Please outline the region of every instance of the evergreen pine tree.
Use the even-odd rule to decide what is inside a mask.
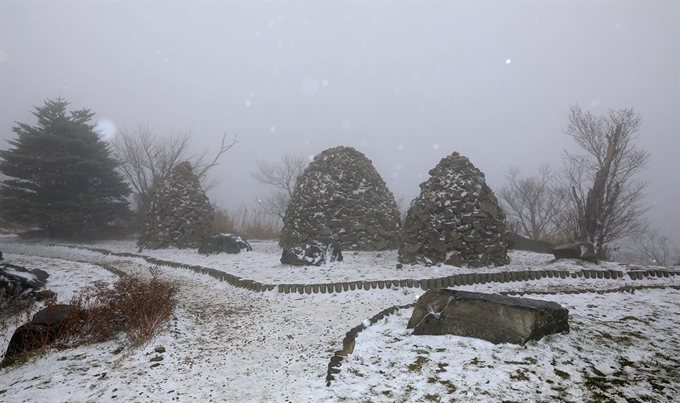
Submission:
[[[112,156],[108,144],[101,140],[90,121],[95,114],[86,109],[66,113],[68,102],[60,98],[46,101],[43,107],[35,107],[34,115],[39,119],[36,126],[20,123],[12,129],[19,137],[8,141],[14,148],[0,151],[0,172],[9,177],[3,182],[0,194],[0,216],[8,221],[39,227],[47,237],[79,237],[104,236],[107,228],[130,213],[127,198],[131,191],[116,168],[118,164]]]

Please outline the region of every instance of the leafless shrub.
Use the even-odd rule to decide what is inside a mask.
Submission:
[[[66,333],[69,339],[67,344],[86,344],[104,341],[109,339],[119,332],[125,332],[129,341],[134,345],[138,345],[146,343],[162,329],[163,324],[167,322],[177,304],[176,296],[178,287],[156,275],[146,279],[138,275],[129,275],[115,282],[110,289],[106,283],[97,283],[93,286],[85,289],[72,299],[71,305],[81,314],[73,317],[75,321]]]
[[[512,231],[535,240],[547,240],[556,237],[560,230],[557,219],[565,204],[564,191],[558,184],[554,173],[548,164],[544,164],[539,169],[538,175],[522,176],[520,168],[515,166],[511,167],[506,175],[507,183],[499,190],[498,195],[507,217],[508,226]]]
[[[626,251],[621,254],[621,258],[625,259],[638,264],[657,266],[669,266],[680,265],[680,249],[668,237],[664,236],[657,230],[653,229],[636,236],[630,238],[626,244]]]
[[[165,327],[177,304],[177,287],[155,274],[149,279],[136,275],[129,275],[110,285],[104,282],[97,282],[93,285],[84,288],[71,299],[69,312],[58,327],[32,336],[36,340],[27,340],[28,345],[41,347],[37,351],[44,351],[50,348],[63,349],[89,344],[107,341],[123,332],[132,346],[144,345]],[[22,362],[36,354],[36,349],[13,356],[10,362],[5,361],[4,366]],[[30,310],[26,312],[20,323],[15,315],[13,324],[26,323],[30,318]]]
[[[262,210],[242,205],[233,210],[229,210],[223,207],[215,207],[213,230],[217,233],[229,233],[242,236],[247,239],[278,239],[280,234],[281,223],[279,218],[269,215]]]

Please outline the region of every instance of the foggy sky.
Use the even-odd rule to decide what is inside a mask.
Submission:
[[[129,129],[143,123],[162,135],[173,129],[192,131],[196,148],[218,145],[223,133],[238,134],[239,143],[225,155],[213,173],[222,177],[222,184],[210,193],[211,199],[232,208],[250,202],[268,190],[250,178],[257,158],[275,160],[285,153],[313,155],[336,145],[353,146],[370,158],[395,195],[409,202],[419,191],[418,186],[442,157],[457,150],[486,174],[487,182],[495,191],[502,185],[509,165],[522,165],[524,173],[534,173],[541,163],[549,162],[558,170],[562,149],[576,150],[572,140],[564,134],[570,105],[577,104],[599,115],[611,108],[634,107],[642,116],[641,142],[652,155],[645,176],[651,179],[649,200],[653,207],[650,217],[679,243],[680,227],[680,1],[445,2],[196,2],[0,1],[0,148],[7,148],[14,122],[36,123],[31,110],[48,98],[64,97],[74,108],[91,108],[98,118]]]

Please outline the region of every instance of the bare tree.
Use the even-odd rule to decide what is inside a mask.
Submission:
[[[589,112],[585,112],[578,106],[572,106],[570,111],[568,128],[564,131],[584,150],[586,154],[576,154],[565,151],[563,161],[565,166],[564,178],[570,190],[570,209],[578,238],[592,242],[596,247],[601,258],[606,258],[608,245],[615,240],[641,233],[647,228],[641,216],[650,208],[643,202],[648,181],[636,178],[637,174],[644,168],[650,155],[637,145],[637,133],[641,124],[641,119],[634,109],[610,110],[607,116],[594,116]]]
[[[205,190],[213,188],[217,183],[216,179],[209,180],[207,175],[210,169],[218,164],[219,158],[238,142],[235,134],[232,143],[226,143],[226,133],[223,137],[220,146],[212,160],[208,159],[209,148],[198,154],[192,152],[190,147],[191,133],[187,131],[182,132],[176,131],[167,136],[160,136],[151,131],[147,125],[139,125],[134,130],[122,129],[115,137],[113,143],[114,154],[120,164],[120,168],[134,189],[137,210],[141,212],[145,210],[149,203],[155,187],[163,181],[177,164],[183,161],[190,161]]]
[[[539,169],[539,174],[525,177],[521,176],[521,169],[516,166],[510,167],[506,176],[508,182],[500,190],[498,194],[511,227],[515,229],[519,234],[535,240],[543,240],[550,241],[558,231],[557,218],[564,206],[564,190],[558,186],[555,174],[548,164],[543,164]]]
[[[660,234],[658,230],[650,230],[633,238],[633,249],[641,262],[645,264],[663,266],[680,265],[680,249],[667,237]]]
[[[258,199],[260,208],[269,215],[277,216],[283,219],[285,215],[288,204],[293,194],[297,178],[303,173],[308,163],[308,159],[305,156],[296,154],[284,154],[279,161],[273,162],[262,160],[256,162],[257,170],[251,173],[252,178],[264,185],[274,186],[274,190],[267,196]]]

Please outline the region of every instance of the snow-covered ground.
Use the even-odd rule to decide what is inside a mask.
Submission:
[[[680,276],[612,279],[550,278],[525,282],[493,283],[457,287],[481,292],[524,291],[550,291],[556,294],[534,297],[558,302],[570,310],[570,334],[553,335],[525,346],[496,345],[480,340],[451,336],[413,336],[405,329],[411,310],[400,310],[359,333],[354,352],[345,359],[330,386],[326,386],[326,372],[333,353],[341,348],[345,332],[387,307],[413,303],[423,291],[416,288],[392,288],[320,294],[280,294],[275,290],[257,294],[182,268],[161,267],[164,276],[180,285],[180,305],[169,328],[146,346],[131,350],[122,339],[66,351],[52,351],[22,366],[0,370],[0,402],[166,402],[329,402],[570,401],[671,401],[680,395],[680,318],[677,313],[680,302],[680,290],[670,288],[641,290],[631,293],[562,294],[558,292],[579,289],[609,290],[626,285],[680,285]],[[310,284],[358,280],[415,279],[442,277],[474,269],[410,267],[396,268],[396,252],[345,252],[345,260],[320,267],[290,267],[279,264],[281,250],[272,242],[252,242],[254,251],[237,255],[200,255],[191,250],[142,251],[143,255],[176,262],[209,267],[264,283],[299,283]],[[75,291],[98,280],[114,281],[116,277],[95,263],[104,264],[126,272],[148,273],[149,264],[140,258],[126,258],[73,248],[21,243],[11,237],[0,238],[0,247],[8,263],[49,271],[48,287],[59,294],[59,301],[68,301]],[[553,261],[552,256],[512,251],[510,266],[482,269],[490,272],[531,269],[576,271],[597,266],[576,261]],[[133,241],[84,245],[119,252],[138,252]],[[0,329],[0,349],[4,350],[14,329]],[[606,262],[599,267],[626,271],[631,268]],[[166,348],[162,354],[153,351],[158,346]]]

